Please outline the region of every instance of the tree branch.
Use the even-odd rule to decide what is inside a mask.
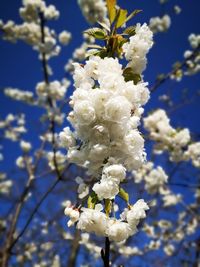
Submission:
[[[171,75],[175,74],[178,70],[183,68],[187,66],[187,61],[193,59],[196,55],[198,52],[200,48],[200,46],[197,47],[197,48],[193,50],[193,53],[189,56],[191,57],[186,58],[181,64],[176,67],[171,71],[169,72],[160,79],[157,79],[154,85],[150,88],[150,92],[154,92],[157,88],[169,79],[170,79]]]

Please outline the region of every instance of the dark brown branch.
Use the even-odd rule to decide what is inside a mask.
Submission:
[[[55,169],[58,179],[62,180],[62,177],[59,170],[56,158],[56,149],[55,130],[55,121],[53,113],[53,111],[49,118],[50,122],[50,130],[52,134],[52,138],[53,156],[53,160]],[[44,80],[48,89],[49,83],[48,66],[46,58],[46,53],[44,52],[41,53],[42,59],[42,65],[44,77]],[[40,18],[41,36],[41,42],[44,46],[45,44],[45,20],[43,14],[44,13],[40,13]],[[54,105],[52,99],[49,97],[48,96],[47,101],[48,103],[50,108],[52,109]]]
[[[108,237],[106,237],[105,240],[105,247],[104,251],[102,248],[101,255],[102,259],[104,263],[104,267],[109,267],[110,265],[110,242]]]
[[[81,238],[81,234],[79,230],[77,229],[76,228],[75,233],[74,238],[73,238],[71,247],[69,259],[67,263],[67,267],[72,267],[76,266],[76,261],[78,253],[80,246],[79,242]]]
[[[47,197],[53,190],[59,182],[61,180],[57,179],[51,186],[44,194],[33,210],[27,221],[25,225],[14,241],[12,243],[9,248],[9,251],[11,251],[11,250],[15,245],[18,241],[23,235],[26,230],[31,222],[34,216],[37,212],[41,205]]]
[[[11,245],[13,241],[17,223],[22,209],[25,202],[26,196],[28,195],[32,182],[33,170],[31,166],[29,164],[28,159],[26,162],[26,166],[29,176],[29,177],[21,196],[16,206],[16,209],[12,218],[10,228],[6,237],[5,244],[2,253],[2,259],[1,266],[4,267],[8,266],[8,263],[11,252]],[[24,156],[24,157],[26,161],[26,156]]]
[[[194,185],[190,184],[178,183],[169,182],[171,183],[167,183],[170,185],[175,186],[185,187],[188,188],[200,188],[200,184],[192,184]]]

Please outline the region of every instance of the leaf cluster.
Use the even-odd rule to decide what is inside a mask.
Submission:
[[[135,35],[135,30],[136,26],[134,25],[128,27],[124,27],[126,23],[142,11],[140,10],[135,10],[128,15],[128,11],[117,6],[117,0],[106,0],[110,26],[102,22],[98,22],[98,27],[91,28],[85,31],[85,33],[91,36],[97,40],[105,42],[102,46],[100,45],[91,45],[87,47],[92,48],[87,51],[87,57],[94,55],[98,56],[102,58],[109,57],[114,57],[122,58],[123,54],[122,45],[128,42],[130,37]],[[133,81],[136,85],[141,79],[139,74],[133,72],[132,68],[126,68],[123,74],[126,81]],[[117,30],[121,29],[120,34]]]

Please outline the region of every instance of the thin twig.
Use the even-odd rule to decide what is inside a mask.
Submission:
[[[25,225],[14,241],[12,243],[9,248],[9,250],[11,250],[22,236],[31,222],[34,216],[37,212],[43,202],[47,197],[53,190],[59,182],[61,180],[57,179],[51,186],[44,194],[33,210],[27,221]]]
[[[28,194],[32,183],[33,172],[32,165],[31,167],[28,160],[25,155],[24,157],[25,161],[27,170],[29,175],[29,177],[26,184],[21,196],[17,204],[16,209],[12,218],[11,225],[8,233],[6,239],[4,248],[2,254],[2,267],[6,267],[8,264],[9,259],[11,250],[11,245],[13,241],[14,235],[14,231],[15,233],[17,223],[26,198]]]
[[[171,75],[175,74],[178,70],[183,68],[187,66],[187,61],[193,59],[199,51],[200,47],[199,45],[197,48],[193,50],[193,52],[188,58],[184,59],[182,63],[181,63],[171,71],[169,72],[161,78],[159,80],[158,78],[154,85],[150,88],[150,91],[153,92],[161,85],[166,81],[169,79],[170,79]]]

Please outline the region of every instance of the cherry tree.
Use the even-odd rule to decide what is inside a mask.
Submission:
[[[8,140],[18,147],[19,153],[14,162],[10,162],[10,167],[0,173],[0,195],[2,210],[0,219],[1,235],[0,263],[2,267],[13,266],[69,266],[160,266],[176,264],[176,266],[199,266],[200,256],[199,218],[200,188],[199,170],[200,166],[200,144],[199,137],[186,128],[174,124],[171,118],[176,110],[191,104],[200,96],[197,90],[193,96],[188,97],[187,92],[182,90],[180,99],[173,98],[171,89],[158,95],[157,107],[149,112],[145,112],[152,95],[159,91],[161,86],[170,81],[175,85],[179,82],[184,82],[184,77],[192,78],[200,72],[200,35],[192,32],[188,38],[188,48],[183,54],[183,59],[174,63],[172,69],[165,73],[159,73],[153,84],[149,84],[144,72],[148,65],[147,55],[154,47],[156,34],[166,34],[173,23],[172,15],[167,12],[168,0],[160,1],[160,5],[167,10],[162,15],[153,17],[144,23],[140,23],[140,9],[127,10],[119,5],[116,0],[78,0],[77,3],[90,27],[84,30],[82,43],[67,60],[64,67],[65,73],[61,79],[55,79],[51,65],[51,59],[59,56],[62,48],[69,45],[74,35],[66,29],[59,33],[51,28],[52,21],[59,19],[60,11],[53,5],[49,5],[43,0],[23,0],[19,12],[21,19],[19,24],[12,21],[0,21],[1,40],[13,43],[21,41],[32,47],[38,54],[43,77],[35,86],[34,90],[24,90],[13,87],[3,88],[4,95],[20,105],[27,106],[24,113],[10,113],[0,119],[2,145],[1,149],[7,153]],[[27,117],[28,109],[38,114],[37,142],[31,134],[31,126]],[[182,9],[177,5],[173,6],[173,16],[178,16]],[[4,154],[0,152],[0,160],[4,162]]]

